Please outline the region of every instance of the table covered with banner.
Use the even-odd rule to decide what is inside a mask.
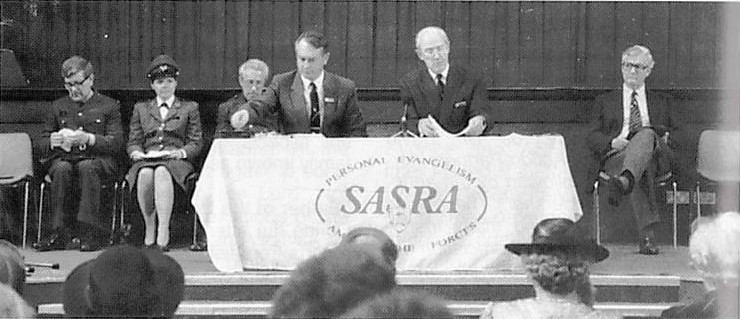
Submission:
[[[369,226],[384,230],[397,243],[400,252],[397,267],[401,270],[472,270],[511,268],[518,264],[517,259],[503,248],[505,243],[530,241],[533,227],[544,218],[561,217],[577,220],[582,213],[568,164],[563,138],[559,136],[532,136],[511,135],[503,137],[438,138],[344,138],[336,139],[282,136],[253,139],[215,139],[202,170],[192,201],[208,237],[208,251],[213,263],[219,271],[232,272],[247,269],[292,269],[302,260],[338,243],[342,236],[354,227]]]

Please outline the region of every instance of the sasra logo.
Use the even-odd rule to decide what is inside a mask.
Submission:
[[[337,236],[342,236],[352,228],[359,225],[375,227],[391,232],[396,232],[395,237],[402,251],[410,252],[419,245],[429,245],[433,248],[440,248],[455,241],[463,240],[470,233],[474,231],[488,210],[488,197],[478,178],[474,174],[458,164],[438,158],[428,158],[402,155],[394,157],[379,157],[360,160],[338,168],[326,178],[323,187],[318,192],[315,199],[315,212],[320,221],[326,225],[328,231]],[[433,223],[440,223],[444,225],[457,225],[450,232],[433,236],[439,239],[426,242],[413,242],[419,240],[414,234],[426,229]]]
[[[438,196],[439,192],[435,186],[413,186],[399,185],[389,188],[381,186],[371,192],[367,192],[364,186],[353,185],[347,188],[345,192],[347,203],[341,205],[340,212],[344,214],[387,214],[383,209],[391,205],[384,205],[388,201],[392,202],[393,206],[403,209],[409,209],[411,214],[439,214],[444,213],[451,214],[458,213],[457,202],[459,189],[459,185],[454,185],[444,192],[444,196]]]

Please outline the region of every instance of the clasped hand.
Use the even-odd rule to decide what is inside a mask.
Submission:
[[[63,148],[66,151],[70,151],[72,147],[79,146],[86,146],[90,139],[90,134],[80,129],[75,131],[66,128],[59,131],[50,134],[50,144],[52,148],[57,147]]]
[[[182,159],[183,157],[182,151],[178,149],[176,150],[150,151],[146,153],[136,150],[131,153],[130,158],[134,161],[138,161],[143,160],[148,158],[157,159]]]

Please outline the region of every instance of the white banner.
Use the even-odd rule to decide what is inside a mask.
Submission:
[[[192,202],[206,230],[211,260],[220,271],[230,272],[251,269],[290,269],[306,258],[338,243],[342,235],[357,226],[371,226],[385,231],[399,246],[400,255],[397,265],[400,270],[459,270],[513,268],[519,262],[502,248],[505,243],[530,241],[533,227],[543,218],[562,217],[577,220],[582,213],[567,161],[563,139],[559,136],[527,136],[511,135],[506,137],[488,137],[432,139],[337,139],[276,137],[256,139],[223,139],[215,140],[202,170]]]

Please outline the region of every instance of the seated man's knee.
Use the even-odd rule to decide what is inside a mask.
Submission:
[[[144,167],[139,170],[137,174],[137,181],[140,183],[150,183],[153,179],[154,174],[154,170],[153,169],[148,167]]]
[[[100,175],[101,170],[101,166],[99,162],[95,160],[82,160],[77,164],[77,168],[80,176]]]
[[[49,174],[52,179],[71,175],[73,171],[73,166],[70,162],[59,160],[53,163],[49,169]]]

